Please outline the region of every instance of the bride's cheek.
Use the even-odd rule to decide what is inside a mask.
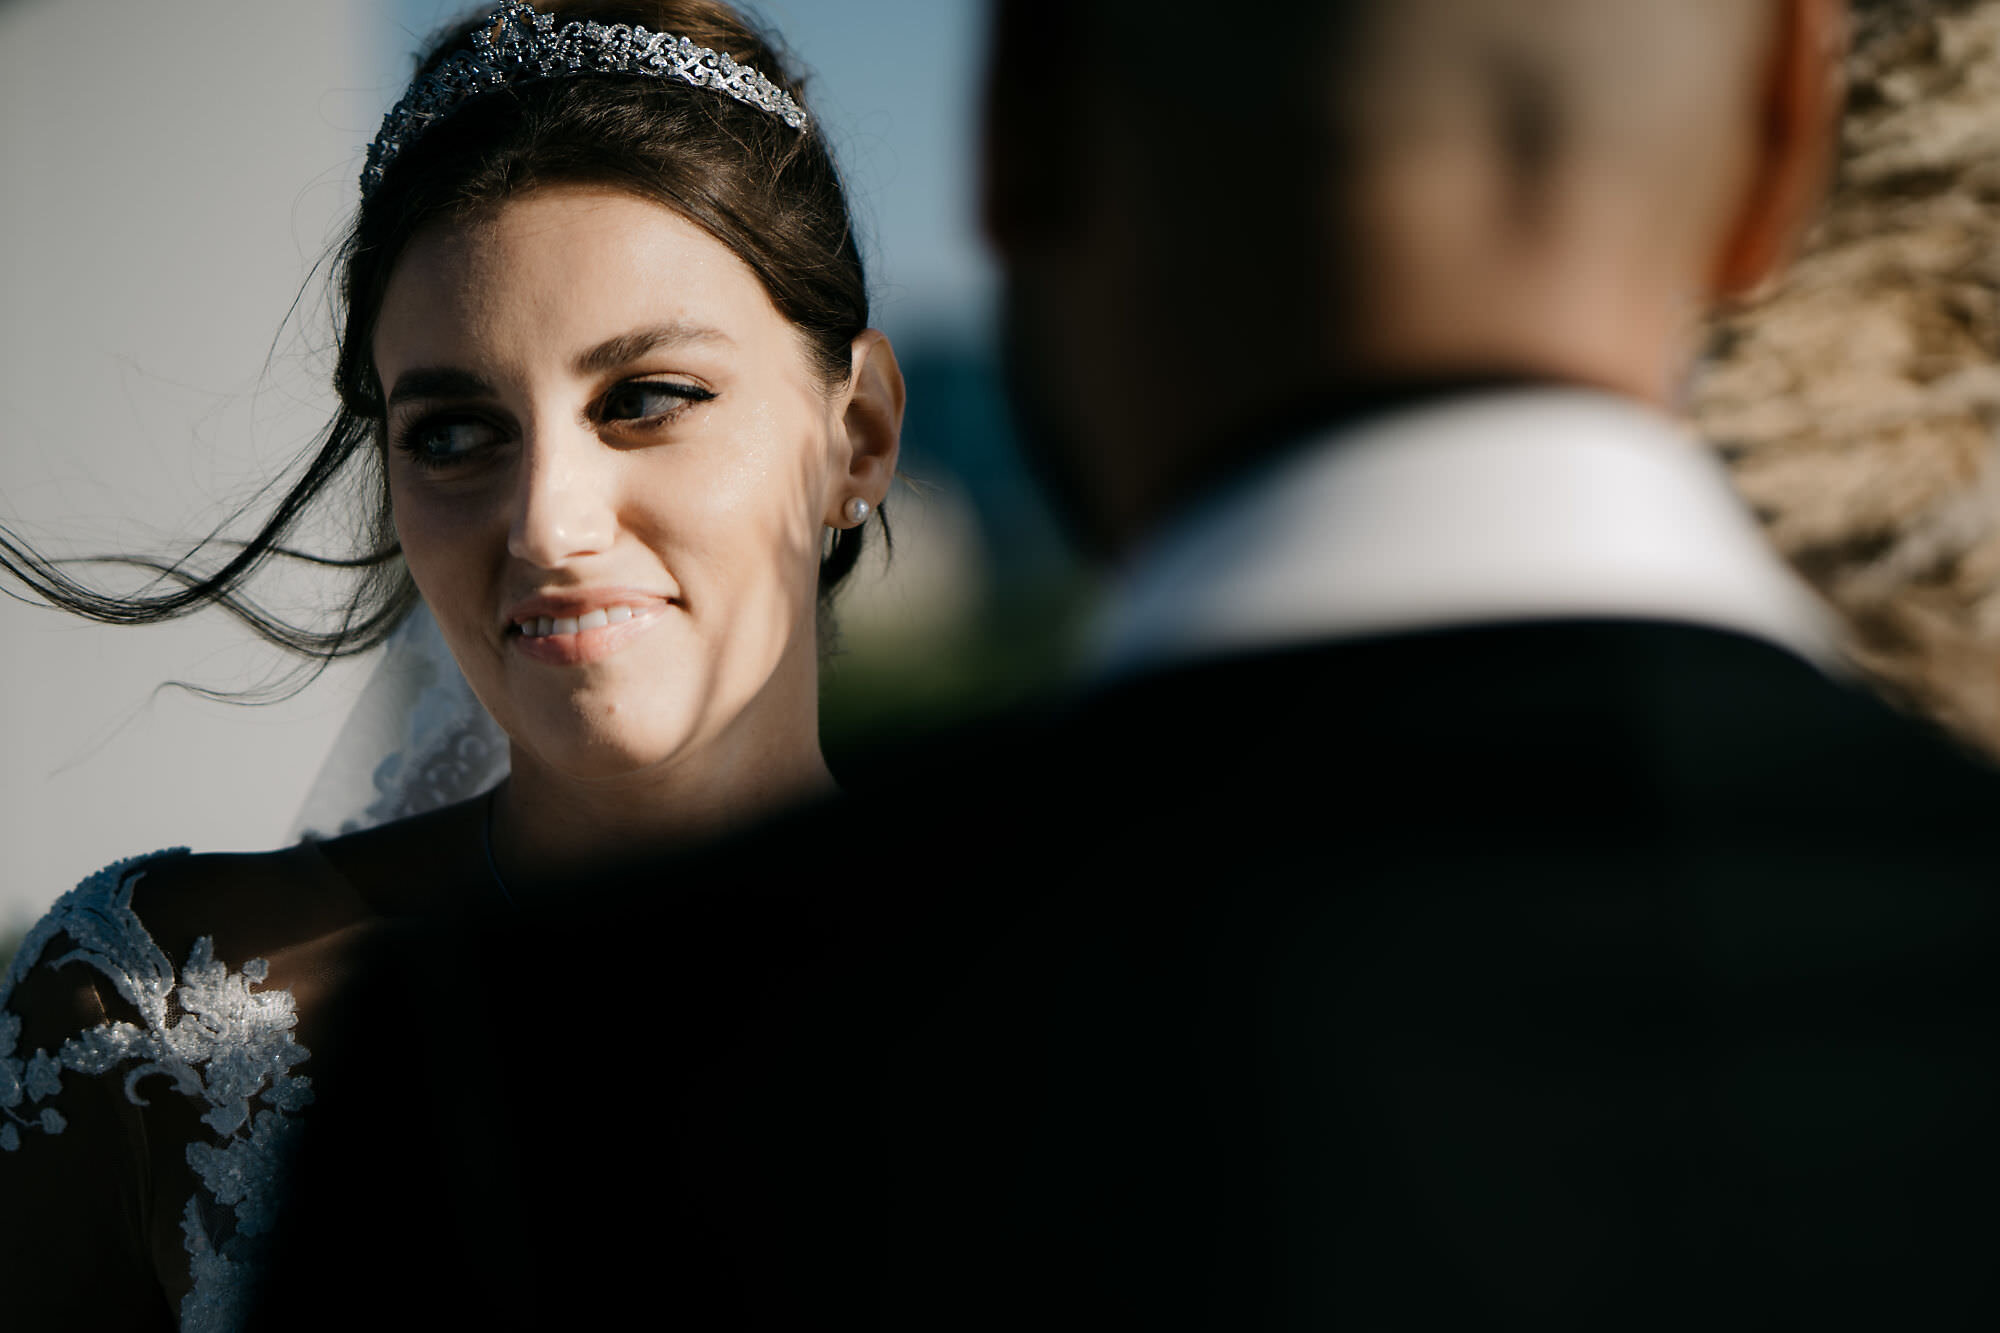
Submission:
[[[490,560],[491,552],[484,548],[506,543],[504,524],[497,524],[478,496],[435,492],[413,485],[392,496],[395,529],[406,562],[419,585],[457,581]]]

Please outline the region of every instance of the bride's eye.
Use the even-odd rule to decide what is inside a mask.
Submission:
[[[613,387],[600,401],[598,416],[603,421],[653,424],[672,418],[695,403],[711,401],[717,396],[711,391],[686,382],[659,380],[630,380]]]
[[[504,439],[504,433],[490,422],[474,417],[447,416],[422,419],[405,429],[396,439],[396,446],[420,466],[427,468],[444,468],[467,461]]]

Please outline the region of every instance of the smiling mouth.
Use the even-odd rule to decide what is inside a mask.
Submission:
[[[672,601],[645,603],[616,603],[571,616],[522,616],[510,623],[503,641],[517,653],[531,661],[553,666],[583,666],[604,660],[620,650],[628,641],[661,622]]]
[[[577,617],[528,617],[514,622],[509,630],[510,634],[530,639],[546,638],[554,636],[574,635],[590,630],[627,622],[640,613],[629,605],[614,605],[592,610]]]

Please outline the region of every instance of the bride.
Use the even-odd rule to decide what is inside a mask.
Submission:
[[[339,279],[344,314],[336,376],[341,406],[310,469],[262,532],[214,575],[150,599],[105,597],[15,543],[2,548],[9,571],[48,601],[98,618],[158,619],[219,603],[255,620],[239,588],[350,467],[379,469],[381,543],[341,630],[322,637],[264,620],[289,643],[339,653],[379,643],[421,598],[474,694],[506,736],[512,775],[491,794],[347,836],[256,856],[165,853],[112,865],[66,895],[26,938],[0,990],[0,1271],[21,1327],[232,1328],[256,1274],[284,1146],[313,1099],[309,1058],[356,939],[384,918],[504,910],[592,860],[711,834],[831,788],[817,738],[818,633],[823,602],[849,569],[894,473],[904,394],[893,351],[869,323],[864,277],[836,167],[775,52],[719,0],[590,0],[535,8],[514,0],[442,39],[372,145]]]

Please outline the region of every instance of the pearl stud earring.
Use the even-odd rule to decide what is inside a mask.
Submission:
[[[858,526],[864,523],[872,511],[872,506],[865,499],[858,497],[853,497],[845,504],[845,515],[853,525]]]

